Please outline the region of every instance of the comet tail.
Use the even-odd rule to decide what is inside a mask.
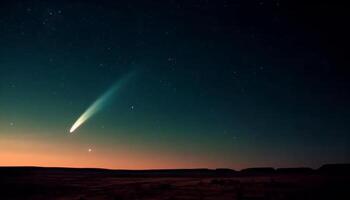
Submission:
[[[103,108],[111,97],[125,85],[131,78],[135,73],[135,71],[133,71],[123,77],[118,81],[109,89],[92,104],[88,107],[88,108],[77,120],[73,125],[70,130],[70,133],[72,133],[80,126],[86,121]]]

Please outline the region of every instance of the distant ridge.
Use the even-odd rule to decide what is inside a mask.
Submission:
[[[326,164],[320,167],[318,170],[320,173],[333,174],[350,174],[350,164],[345,163],[343,164]]]
[[[275,173],[275,169],[271,167],[261,167],[259,168],[250,168],[242,169],[240,172],[243,174],[270,174]]]
[[[294,173],[300,173],[304,174],[311,173],[315,171],[317,171],[312,169],[313,168],[304,167],[300,167],[298,168],[277,168],[276,171],[278,173],[284,174],[285,173],[291,174]]]
[[[232,169],[226,168],[209,169],[205,168],[187,169],[161,169],[139,170],[117,170],[113,169],[91,168],[76,168],[54,167],[22,167],[18,166],[14,167],[0,167],[0,178],[6,176],[14,176],[26,174],[34,174],[38,173],[42,174],[49,173],[62,173],[73,174],[77,172],[84,174],[87,173],[89,174],[112,175],[120,177],[151,177],[155,176],[160,177],[189,177],[232,176],[263,175],[286,174],[311,174],[315,173],[330,174],[350,174],[350,164],[325,164],[318,169],[314,169],[305,167],[295,168],[278,168],[276,169],[271,167],[253,168],[249,168],[238,171]]]

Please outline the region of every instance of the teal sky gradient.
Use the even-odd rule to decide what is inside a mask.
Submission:
[[[156,168],[228,167],[237,168],[263,166],[285,167],[302,166],[318,167],[324,163],[349,162],[350,147],[349,120],[350,85],[348,79],[349,71],[344,68],[342,48],[338,47],[337,38],[331,30],[339,30],[330,23],[318,26],[300,6],[296,8],[299,14],[290,13],[291,8],[283,3],[279,8],[273,3],[266,3],[263,7],[254,3],[243,1],[233,4],[221,1],[191,2],[166,1],[161,4],[130,4],[106,2],[64,1],[57,2],[11,1],[0,7],[0,165],[24,165],[121,168],[133,169]],[[91,118],[69,135],[70,128],[85,111],[85,119]]]

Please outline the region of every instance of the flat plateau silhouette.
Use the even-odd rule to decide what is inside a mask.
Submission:
[[[9,199],[13,200],[22,199],[43,199],[104,200],[152,199],[156,200],[207,199],[224,200],[228,199],[235,200],[272,200],[281,199],[285,200],[298,199],[350,199],[350,192],[348,188],[350,184],[350,164],[327,164],[318,169],[304,168],[249,168],[238,171],[230,169],[195,169],[139,170],[113,170],[89,168],[56,168],[34,167],[0,167],[0,199]]]

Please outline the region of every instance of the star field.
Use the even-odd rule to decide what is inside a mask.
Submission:
[[[140,169],[150,168],[223,167],[240,168],[254,166],[319,166],[326,162],[349,162],[349,118],[349,84],[344,41],[347,36],[343,9],[333,4],[318,3],[314,5],[301,5],[294,2],[273,0],[269,1],[178,1],[172,0],[159,3],[152,2],[74,1],[45,2],[31,1],[13,1],[2,4],[0,11],[0,165],[30,165],[120,168]],[[124,86],[103,109],[77,130],[77,134],[70,135],[69,130],[74,121],[101,95],[124,75],[136,69],[141,71],[137,77]]]

